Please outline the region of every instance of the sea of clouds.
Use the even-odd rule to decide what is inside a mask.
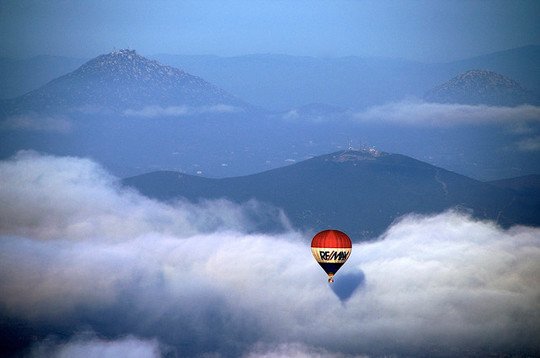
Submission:
[[[540,107],[531,105],[522,105],[514,107],[493,106],[483,105],[451,104],[426,102],[418,100],[404,100],[370,107],[360,112],[355,113],[354,116],[357,120],[366,122],[373,121],[383,121],[401,125],[426,125],[447,126],[479,124],[488,124],[493,123],[497,124],[538,123],[540,120]]]
[[[218,104],[216,105],[195,107],[189,106],[172,106],[164,107],[156,105],[152,106],[147,106],[141,109],[128,109],[123,111],[123,115],[127,117],[155,118],[158,117],[183,117],[193,115],[208,114],[231,113],[243,112],[242,108],[224,104]]]
[[[145,357],[168,356],[236,357],[335,357],[395,355],[453,356],[504,353],[518,355],[540,355],[540,228],[518,227],[504,230],[490,222],[476,221],[463,213],[450,211],[433,216],[407,215],[390,227],[384,235],[369,242],[355,243],[351,258],[336,276],[335,286],[329,286],[324,273],[311,257],[309,235],[289,227],[285,218],[279,216],[285,230],[274,234],[256,232],[256,212],[266,207],[249,203],[239,205],[223,200],[192,203],[181,200],[171,204],[157,202],[128,189],[96,163],[86,159],[45,155],[24,151],[0,164],[0,319],[3,343],[12,331],[31,336],[21,352],[31,357]]]

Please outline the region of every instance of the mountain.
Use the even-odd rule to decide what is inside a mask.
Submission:
[[[527,175],[524,176],[499,180],[488,182],[491,184],[501,188],[510,189],[521,195],[529,197],[534,197],[540,200],[540,175]]]
[[[424,95],[424,99],[429,102],[469,104],[474,105],[481,104],[499,106],[516,106],[522,104],[536,104],[540,102],[535,97],[532,92],[526,90],[518,83],[514,80],[492,71],[482,70],[469,70],[430,90]]]
[[[424,65],[417,62],[398,59],[356,57],[352,56],[335,58],[265,54],[230,57],[170,55],[164,54],[154,56],[161,62],[184,68],[193,73],[208,79],[252,104],[272,110],[281,111],[302,106],[311,103],[326,103],[344,108],[360,108],[389,101],[397,101],[409,94],[421,96],[424,90],[435,84],[429,74],[423,75]],[[425,80],[429,81],[426,86]]]
[[[191,74],[197,75],[252,104],[274,110],[284,110],[314,102],[334,104],[344,108],[362,108],[391,101],[397,101],[409,96],[420,97],[435,86],[472,68],[480,68],[496,72],[516,80],[524,87],[533,91],[536,95],[540,94],[540,46],[526,46],[445,63],[425,63],[396,59],[354,57],[322,58],[280,55],[248,55],[232,57],[160,54],[151,57],[161,63],[180,68]],[[55,78],[79,67],[84,60],[64,57],[41,56],[28,59],[14,59],[0,58],[0,98],[12,98],[37,88]]]
[[[0,78],[3,78],[0,82],[0,99],[5,99],[17,97],[37,88],[58,77],[75,70],[83,64],[86,60],[75,58],[59,56],[44,56],[37,56],[26,59],[22,59],[0,58]]]
[[[448,78],[463,72],[469,69],[480,68],[496,72],[516,80],[526,88],[532,90],[536,95],[540,94],[540,45],[530,45],[496,52],[443,64],[437,64],[434,66],[445,70],[443,72],[448,74]]]
[[[401,153],[482,180],[491,180],[540,172],[536,139],[540,129],[534,120],[519,120],[510,129],[509,121],[494,121],[497,125],[466,126],[433,126],[399,125],[392,121],[362,121],[356,116],[364,107],[403,99],[407,93],[419,98],[428,89],[451,78],[473,63],[491,65],[501,74],[516,73],[518,80],[528,86],[539,79],[537,48],[533,47],[478,58],[471,62],[440,64],[424,64],[402,60],[369,59],[356,57],[328,58],[270,55],[229,57],[201,56],[176,56],[162,61],[181,67],[182,71],[145,58],[132,51],[122,50],[101,56],[84,64],[78,69],[20,97],[0,102],[0,158],[7,158],[20,150],[31,149],[52,154],[89,157],[101,163],[117,176],[125,177],[157,170],[170,170],[213,177],[228,177],[252,174],[352,146],[374,146],[390,152]],[[271,112],[253,110],[235,97],[201,79],[205,79],[255,105],[270,105]],[[392,106],[382,105],[380,115],[393,117]],[[33,77],[32,67],[25,67],[24,77]],[[9,82],[13,77],[3,77],[4,69],[0,68],[0,78]]]
[[[87,62],[74,71],[51,81],[39,88],[16,98],[4,101],[4,112],[8,114],[19,114],[27,112],[48,113],[63,113],[75,111],[105,111],[138,113],[148,107],[162,109],[186,106],[194,107],[213,106],[246,107],[245,103],[221,89],[200,78],[173,67],[167,66],[141,56],[132,50],[119,50],[95,58]]]
[[[333,58],[329,57],[318,57],[278,55],[251,55],[231,57],[174,55],[163,54],[154,56],[158,60],[169,65],[178,66],[207,79],[251,103],[268,109],[281,110],[292,108],[315,102],[332,104],[345,108],[359,109],[387,102],[398,101],[408,97],[421,97],[428,91],[439,84],[470,69],[480,68],[496,72],[517,80],[526,88],[532,90],[536,95],[540,94],[540,46],[526,46],[450,62],[440,63],[425,63],[400,59],[359,57],[355,56]]]
[[[458,208],[469,211],[477,218],[494,220],[503,225],[519,224],[540,225],[540,202],[518,196],[512,191],[466,177],[402,155],[385,153],[372,150],[347,150],[316,157],[291,165],[248,176],[217,179],[204,178],[175,172],[154,172],[124,179],[123,184],[135,188],[144,195],[162,200],[170,200],[181,197],[194,201],[205,199],[225,198],[239,203],[253,199],[282,208],[295,227],[305,230],[314,231],[330,228],[337,228],[348,233],[356,240],[365,240],[380,234],[396,219],[408,213],[430,214],[440,212],[450,208]]]

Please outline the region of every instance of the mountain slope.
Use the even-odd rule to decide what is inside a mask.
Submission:
[[[473,68],[480,68],[496,72],[515,79],[526,88],[540,95],[540,46],[525,46],[452,62],[431,64],[378,58],[373,59],[357,57],[316,59],[309,57],[268,55],[228,57],[209,56],[157,55],[152,57],[161,63],[181,68],[208,81],[249,102],[269,109],[282,110],[303,105],[312,102],[330,103],[346,108],[363,107],[401,99],[408,96],[421,97],[425,92],[448,79]],[[32,90],[59,76],[75,69],[85,61],[79,59],[40,57],[19,60],[0,58],[0,98],[12,98]]]
[[[499,73],[516,80],[526,88],[531,90],[538,95],[540,92],[540,46],[536,45],[531,45],[500,51],[444,64],[438,64],[437,67],[445,68],[448,74],[458,74],[472,68],[481,68]]]
[[[218,105],[245,106],[245,103],[206,81],[176,68],[165,66],[141,56],[131,50],[121,50],[99,56],[87,62],[76,70],[52,81],[39,88],[24,95],[4,102],[8,114],[28,112],[53,113],[80,110],[90,111],[95,110],[123,111],[128,110],[140,110],[149,106],[214,106]]]
[[[487,69],[515,79],[527,89],[540,93],[540,46],[527,46],[446,63],[424,63],[395,59],[354,57],[330,58],[320,58],[278,55],[260,55],[229,57],[206,56],[158,55],[154,57],[164,63],[180,67],[205,78],[251,103],[270,109],[279,110],[301,106],[313,102],[327,103],[346,108],[356,109],[399,100],[412,96],[421,97],[430,89],[465,71],[475,68]]]
[[[491,184],[501,188],[510,189],[524,196],[533,197],[540,199],[540,175],[528,175],[519,177],[499,180],[488,182]]]
[[[476,105],[480,104],[500,106],[514,106],[522,104],[534,104],[538,103],[538,99],[530,92],[521,87],[519,83],[509,78],[492,71],[482,70],[471,70],[457,76],[446,82],[432,89],[425,94],[424,99],[430,102],[445,103],[455,103]]]
[[[173,172],[156,172],[125,179],[124,184],[135,188],[145,195],[163,200],[184,197],[190,200],[225,198],[238,202],[246,201],[253,198],[282,208],[295,226],[304,230],[316,231],[332,227],[340,229],[352,235],[355,240],[371,238],[382,233],[395,219],[412,212],[425,214],[439,212],[455,207],[470,210],[474,216],[483,219],[492,219],[503,225],[518,223],[539,225],[540,221],[536,211],[531,211],[536,203],[517,198],[513,192],[468,178],[402,155],[382,153],[374,151],[358,151],[348,150],[314,158],[289,166],[249,176],[219,179],[202,178]]]
[[[17,97],[37,88],[56,78],[73,71],[82,65],[86,61],[82,59],[58,56],[38,56],[25,59],[20,59],[0,58],[0,78],[3,78],[0,82],[0,98],[5,99]]]

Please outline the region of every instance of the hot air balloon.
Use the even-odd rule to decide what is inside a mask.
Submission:
[[[328,282],[330,283],[334,282],[333,277],[343,264],[346,262],[350,255],[352,248],[352,244],[350,238],[343,232],[336,230],[325,230],[316,234],[312,239],[311,248],[314,258],[328,275]]]

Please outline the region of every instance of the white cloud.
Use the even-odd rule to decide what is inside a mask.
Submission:
[[[233,113],[240,112],[243,110],[239,107],[234,106],[230,105],[222,104],[216,104],[218,105],[207,106],[196,108],[194,112],[199,113]]]
[[[424,102],[420,101],[400,101],[371,107],[354,115],[354,119],[364,122],[387,122],[405,125],[420,125],[449,126],[473,124],[488,124],[492,123],[505,124],[516,126],[520,123],[532,122],[536,123],[540,122],[540,107],[528,105],[523,105],[515,107],[498,107],[483,105],[445,104]]]
[[[185,116],[189,114],[189,110],[187,106],[176,106],[162,107],[157,105],[155,106],[147,106],[139,110],[128,109],[123,112],[124,115],[130,117],[140,117],[151,118],[165,116]]]
[[[35,358],[45,357],[50,358],[115,358],[119,357],[142,358],[156,358],[161,357],[161,352],[157,340],[143,340],[130,336],[115,340],[107,340],[98,338],[94,335],[87,333],[78,335],[73,338],[68,342],[62,343],[56,342],[54,338],[50,338],[33,347],[29,355],[30,357]]]
[[[276,345],[272,345],[256,344],[243,358],[280,358],[284,357],[293,358],[328,358],[365,357],[367,356],[353,355],[348,355],[337,353],[332,353],[320,348],[309,347],[300,343],[284,343]]]
[[[378,241],[355,244],[350,259],[335,278],[338,282],[362,273],[363,281],[348,282],[359,286],[342,302],[327,285],[325,275],[312,258],[309,246],[310,238],[293,231],[276,234],[247,233],[253,223],[243,217],[246,208],[211,204],[186,206],[161,204],[115,186],[115,180],[92,162],[74,158],[59,158],[25,153],[0,165],[2,214],[0,248],[0,314],[41,330],[48,328],[73,333],[89,325],[98,335],[153,337],[183,356],[211,355],[261,357],[298,356],[400,355],[462,353],[484,355],[490,352],[514,353],[534,355],[540,353],[540,300],[540,229],[521,227],[503,230],[492,223],[476,221],[461,213],[449,212],[430,217],[410,216],[393,225]],[[219,218],[219,225],[206,223],[214,217]]]
[[[536,136],[522,139],[517,144],[518,149],[525,152],[533,152],[540,151],[540,135]]]
[[[15,158],[0,163],[0,198],[7,204],[0,207],[0,234],[9,235],[21,235],[41,239],[63,238],[78,239],[93,237],[122,238],[143,235],[149,232],[183,237],[202,232],[221,230],[251,230],[255,228],[254,218],[262,218],[259,212],[267,210],[266,217],[272,216],[275,210],[252,201],[240,206],[224,200],[206,201],[196,205],[185,201],[178,201],[175,206],[167,205],[144,197],[133,191],[120,187],[117,180],[92,161],[78,158],[45,156],[26,151],[19,153]],[[288,224],[283,217],[278,219],[285,228]]]
[[[181,117],[200,114],[211,113],[235,113],[243,110],[239,107],[223,104],[216,104],[218,105],[196,107],[182,106],[174,106],[164,107],[156,105],[152,106],[147,106],[141,109],[128,109],[123,112],[124,116],[131,117],[156,118],[157,117]]]
[[[30,114],[25,114],[27,115],[11,116],[0,122],[0,128],[6,130],[36,131],[45,132],[69,133],[72,129],[73,125],[71,121],[65,116],[41,116]]]
[[[289,111],[282,116],[283,119],[288,120],[295,120],[299,118],[300,118],[300,113],[299,115],[298,110],[294,109]]]

